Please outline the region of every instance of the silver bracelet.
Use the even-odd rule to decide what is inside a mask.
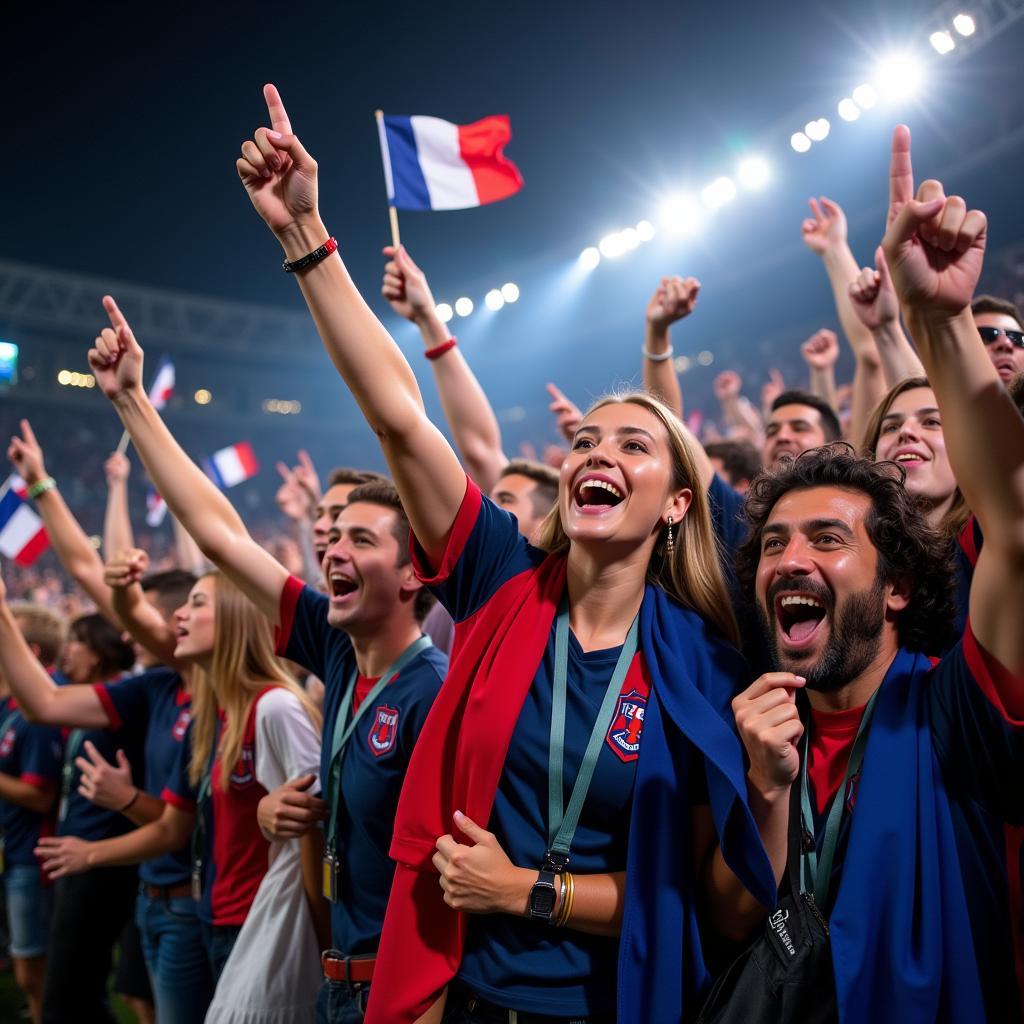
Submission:
[[[650,361],[655,362],[663,362],[669,360],[673,355],[673,346],[670,344],[666,351],[658,354],[652,353],[647,349],[646,345],[641,345],[641,351],[644,357]]]

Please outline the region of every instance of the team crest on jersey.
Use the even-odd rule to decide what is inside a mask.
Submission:
[[[369,747],[374,756],[381,757],[395,748],[400,713],[398,709],[387,705],[377,706],[368,737]]]
[[[252,745],[244,745],[239,758],[231,775],[230,780],[231,784],[238,787],[247,785],[255,780],[254,755],[254,749]]]
[[[172,729],[172,738],[179,743],[183,741],[188,726],[191,719],[191,712],[189,708],[184,708],[181,711]]]
[[[16,729],[12,725],[4,734],[0,743],[0,758],[4,758],[10,755],[14,747],[16,739]]]
[[[617,711],[606,735],[606,741],[622,762],[627,763],[635,761],[639,755],[639,749],[647,698],[636,689],[631,689],[628,693],[620,694]]]

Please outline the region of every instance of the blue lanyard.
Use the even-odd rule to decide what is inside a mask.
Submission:
[[[83,743],[87,730],[75,728],[70,732],[65,752],[65,756],[62,771],[61,798],[58,813],[58,820],[62,821],[66,818],[75,766],[74,762]]]

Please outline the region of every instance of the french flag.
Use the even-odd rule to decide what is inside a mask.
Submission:
[[[503,147],[512,139],[508,115],[492,115],[468,125],[459,125],[429,116],[378,115],[378,125],[389,205],[406,210],[445,210],[471,208],[507,198],[522,189],[523,180],[516,166],[503,155]]]
[[[145,519],[147,525],[153,528],[160,526],[166,516],[168,509],[166,503],[160,494],[151,485],[147,492],[146,500],[147,508]]]
[[[175,372],[173,363],[165,356],[158,365],[156,373],[152,381],[149,393],[150,402],[157,411],[163,410],[172,395],[175,384]]]
[[[26,485],[18,475],[12,474],[0,490],[0,553],[24,567],[31,566],[50,544],[41,519],[28,503]]]
[[[249,442],[241,442],[222,449],[203,461],[203,467],[208,476],[223,490],[234,486],[254,476],[259,470],[259,464]]]

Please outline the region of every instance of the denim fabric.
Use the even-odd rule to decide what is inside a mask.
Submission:
[[[369,986],[365,984],[350,985],[344,982],[340,982],[325,980],[318,993],[316,1024],[362,1024],[369,991]]]
[[[45,956],[47,949],[53,901],[53,888],[42,884],[41,869],[35,865],[8,864],[3,876],[7,910],[7,921],[10,938],[10,955],[20,958],[29,958]]]
[[[202,939],[213,979],[214,988],[218,981],[237,939],[241,926],[224,925],[220,926],[210,925],[202,922]]]

